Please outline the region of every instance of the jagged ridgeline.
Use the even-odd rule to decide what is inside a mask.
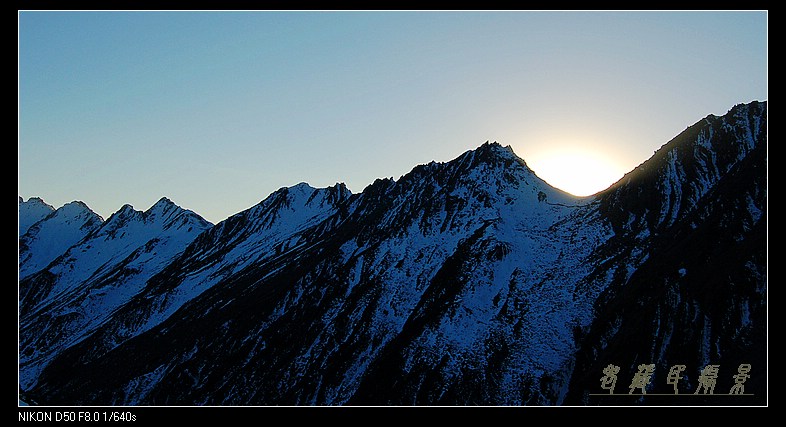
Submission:
[[[420,165],[396,181],[381,178],[356,195],[341,184],[319,190],[303,183],[276,191],[255,206],[214,225],[164,198],[143,213],[127,205],[105,221],[79,201],[56,209],[37,198],[19,201],[20,395],[28,403],[54,405],[669,405],[745,405],[766,403],[767,134],[765,101],[735,106],[723,117],[709,116],[684,131],[609,189],[590,197],[574,197],[546,184],[508,147],[489,142],[448,162]],[[637,373],[640,365],[654,365],[648,384]],[[678,375],[667,375],[674,365],[685,365]],[[616,366],[614,388],[607,373]],[[717,364],[716,373],[702,370]]]

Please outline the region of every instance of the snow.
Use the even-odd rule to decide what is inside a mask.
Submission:
[[[47,300],[58,299],[93,278],[109,273],[112,268],[135,252],[150,244],[161,244],[162,254],[155,257],[157,263],[145,262],[138,262],[139,268],[150,270],[156,270],[170,261],[165,248],[171,244],[179,250],[196,237],[199,231],[207,228],[211,225],[200,218],[192,216],[177,228],[169,228],[169,218],[158,219],[153,210],[146,213],[134,210],[130,205],[126,205],[108,219],[102,226],[95,230],[77,245],[70,248],[66,253],[63,262],[52,266],[49,271],[58,276],[58,281]]]
[[[113,331],[113,342],[106,343],[112,348],[123,341],[146,331],[163,322],[183,306],[207,290],[246,268],[258,264],[276,256],[278,250],[287,251],[306,243],[299,235],[323,221],[335,211],[335,206],[328,200],[332,189],[316,189],[302,182],[294,187],[280,189],[257,205],[218,224],[209,230],[184,253],[192,263],[208,263],[204,267],[184,272],[172,289],[148,292],[145,297],[146,307],[124,315],[134,317],[132,326],[121,318],[107,327]],[[167,204],[165,200],[156,204],[151,210],[159,215]],[[170,261],[164,256],[160,268]],[[350,194],[342,185],[339,190]],[[136,215],[128,210],[125,215]],[[140,266],[148,264],[140,260]]]
[[[319,394],[331,404],[345,404],[380,351],[430,302],[423,299],[431,286],[446,286],[433,280],[451,256],[461,261],[450,291],[454,298],[442,303],[446,312],[425,326],[402,352],[407,367],[438,364],[445,379],[458,378],[466,369],[482,371],[499,345],[508,353],[499,380],[498,404],[521,404],[521,379],[530,378],[537,387],[533,403],[542,398],[539,379],[552,381],[545,393],[563,399],[575,354],[574,329],[591,324],[595,300],[617,273],[630,277],[649,255],[646,249],[651,231],[631,213],[627,228],[635,242],[629,253],[599,254],[592,252],[615,236],[610,224],[600,213],[596,197],[577,198],[553,188],[538,178],[508,147],[485,143],[481,149],[466,152],[449,164],[433,162],[418,167],[398,181],[376,182],[378,192],[352,196],[343,185],[319,190],[305,183],[278,190],[255,206],[212,227],[188,216],[165,197],[143,214],[127,205],[67,251],[65,255],[47,269],[59,279],[53,291],[22,324],[42,335],[51,326],[42,314],[62,317],[78,314],[63,331],[63,345],[71,345],[102,327],[105,348],[110,348],[165,321],[210,288],[241,283],[261,287],[285,265],[280,261],[299,262],[291,255],[308,252],[321,236],[350,218],[369,228],[371,237],[347,237],[335,255],[314,268],[321,274],[328,270],[337,283],[315,283],[309,274],[296,278],[272,314],[244,339],[255,342],[245,361],[267,345],[258,335],[290,310],[301,308],[303,294],[322,299],[328,286],[339,286],[345,297],[331,301],[319,320],[324,327],[314,341],[303,347],[282,379],[307,377],[338,348],[352,346],[353,352],[337,385],[317,377],[318,391],[299,399],[314,404]],[[659,184],[664,200],[659,213],[661,225],[670,225],[711,188],[722,173],[715,165],[712,129],[701,132],[693,149],[700,178],[683,188],[687,173],[675,149],[667,153]],[[171,368],[165,364],[129,382],[124,403],[142,402],[151,388]],[[53,351],[42,340],[22,343],[37,350],[24,360],[24,384],[30,384]],[[701,356],[709,359],[711,330],[710,319],[704,316]],[[673,325],[658,317],[657,329],[663,336],[661,355],[671,338]],[[378,204],[389,207],[377,220],[363,217]],[[606,340],[618,332],[620,319],[613,320],[607,331]],[[177,268],[150,280],[175,259]],[[205,309],[212,310],[234,303],[230,298]],[[750,315],[746,304],[739,314],[745,325]],[[759,209],[750,209],[755,220],[762,214]],[[124,304],[135,297],[136,309]],[[337,318],[344,327],[339,333]]]
[[[750,312],[750,300],[744,298],[739,305],[741,313],[740,314],[740,329],[747,327],[751,323]]]
[[[18,232],[20,237],[25,234],[30,227],[37,222],[43,219],[51,213],[55,211],[54,207],[45,203],[41,198],[35,197],[30,198],[25,202],[22,197],[19,197],[19,201],[18,224],[19,228]]]
[[[747,211],[751,214],[751,223],[748,228],[748,229],[752,228],[753,224],[758,223],[762,216],[763,212],[756,204],[750,194],[746,194],[745,199],[747,207]]]
[[[754,147],[756,140],[753,133],[758,133],[761,125],[757,115],[752,122],[747,113],[748,107],[739,109],[733,118],[723,117],[720,133],[729,133],[734,136],[729,147],[721,147],[727,152],[734,153],[734,158],[718,159],[719,142],[724,140],[716,135],[716,128],[709,122],[698,134],[690,149],[694,160],[690,165],[695,176],[692,180],[686,179],[686,166],[680,159],[680,147],[672,147],[666,154],[666,160],[660,173],[659,188],[665,198],[659,213],[659,224],[671,225],[679,215],[685,216],[688,212],[680,212],[680,209],[691,209],[733,166],[746,157]]]
[[[51,291],[20,319],[20,346],[30,351],[30,355],[20,354],[20,384],[27,386],[34,382],[42,366],[55,354],[63,348],[78,343],[106,321],[115,311],[143,289],[148,279],[161,270],[194,239],[211,224],[189,211],[183,210],[170,202],[164,211],[159,203],[146,212],[139,212],[127,205],[71,248],[57,262],[50,265],[47,270],[56,276],[57,280]],[[50,222],[55,225],[49,233],[55,235],[67,227],[56,227],[63,222],[46,220],[38,224],[43,232]],[[81,207],[66,205],[64,216],[69,219],[75,215],[72,211]],[[57,334],[56,346],[50,343],[51,334]]]
[[[492,225],[486,229],[483,236],[470,250],[477,253],[475,262],[468,260],[466,281],[452,307],[440,323],[428,328],[408,351],[407,360],[438,364],[445,348],[452,355],[445,376],[457,375],[461,368],[455,361],[479,365],[489,355],[485,342],[499,329],[516,338],[511,352],[512,363],[504,375],[511,391],[522,373],[554,374],[573,358],[573,325],[587,325],[591,319],[592,308],[590,303],[603,287],[591,289],[582,306],[576,303],[574,294],[579,281],[592,267],[585,262],[593,248],[613,235],[612,229],[592,213],[592,198],[575,198],[550,187],[525,167],[499,168],[482,163],[458,177],[455,187],[445,187],[431,177],[444,165],[430,164],[420,171],[425,174],[412,191],[402,191],[376,226],[381,230],[399,225],[396,221],[416,204],[443,203],[450,198],[466,202],[466,206],[450,215],[445,209],[437,209],[427,218],[423,212],[391,238],[361,245],[353,238],[341,247],[340,254],[348,268],[347,294],[365,280],[372,280],[380,288],[372,316],[362,328],[368,335],[340,385],[322,391],[333,404],[342,404],[351,396],[367,366],[381,348],[402,330],[438,271],[461,244],[490,220]],[[321,354],[329,350],[322,348],[337,339],[329,326],[300,357],[302,369],[308,369],[312,354]],[[502,307],[508,302],[511,307],[516,300],[521,303],[510,312],[525,324],[517,336],[508,322],[500,319]],[[486,255],[497,247],[510,251],[499,260],[490,263]],[[278,314],[297,304],[299,293],[294,293],[292,298],[279,308]],[[471,164],[475,156],[471,153],[461,156],[454,167]],[[326,325],[332,325],[338,309],[327,312],[321,321]],[[516,175],[518,185],[504,183],[504,172]],[[352,310],[353,322],[359,323],[363,309]],[[553,266],[558,261],[569,267],[560,272]],[[547,194],[546,202],[538,201],[538,192]],[[512,394],[504,398],[515,403],[518,397]],[[501,156],[510,157],[507,149]],[[441,227],[448,221],[451,227]]]
[[[709,364],[714,355],[711,354],[711,333],[712,329],[711,324],[711,319],[707,315],[703,315],[703,320],[701,334],[701,345],[700,343],[701,358],[700,358],[702,366]],[[697,306],[695,311],[699,312],[699,307]]]
[[[155,369],[145,374],[139,376],[127,384],[123,390],[127,400],[123,402],[126,405],[137,405],[143,403],[146,396],[151,392],[153,387],[163,378],[167,370],[167,366],[164,363]]]
[[[85,237],[90,232],[101,224],[101,218],[80,202],[71,202],[52,212],[47,216],[34,224],[20,239],[19,279],[21,279],[44,268],[73,245]]]
[[[665,225],[671,225],[677,218],[680,213],[680,208],[682,200],[682,186],[685,181],[685,174],[682,166],[678,159],[676,150],[672,150],[667,153],[666,166],[666,170],[661,174],[660,189],[663,195],[663,202],[661,206],[658,223]]]

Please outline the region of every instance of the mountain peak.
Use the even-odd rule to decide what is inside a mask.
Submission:
[[[116,213],[116,214],[121,215],[127,215],[132,213],[137,212],[131,204],[124,204]]]
[[[508,158],[513,157],[518,159],[518,157],[515,153],[510,145],[503,146],[496,141],[490,142],[488,140],[475,150],[474,151],[478,154],[491,154],[499,156]]]
[[[712,188],[741,162],[757,150],[766,151],[767,131],[766,102],[755,101],[748,104],[739,104],[733,107],[723,116],[710,115],[690,126],[658,149],[653,156],[626,174],[616,183],[600,194],[605,208],[614,206],[610,214],[617,230],[630,226],[627,220],[635,215],[643,221],[639,226],[645,226],[651,229],[660,229],[668,227],[680,217],[685,217]],[[631,194],[659,194],[660,197],[635,197]],[[621,204],[615,200],[625,200]]]
[[[464,174],[469,174],[478,179],[489,180],[489,172],[493,170],[495,174],[505,175],[505,182],[511,182],[522,180],[529,182],[542,181],[527,165],[525,161],[515,153],[510,145],[504,146],[495,141],[493,142],[487,141],[475,149],[466,151],[457,158],[446,163],[449,168],[457,168]],[[542,186],[552,187],[543,181]],[[435,165],[429,164],[422,168],[427,168]]]
[[[172,208],[180,208],[167,197],[163,197],[157,201],[153,206],[150,207],[146,213],[155,212],[159,211],[164,212]]]
[[[515,163],[526,167],[526,163],[515,153],[510,145],[503,146],[496,141],[492,142],[487,141],[474,150],[469,150],[459,157],[468,156],[471,160],[473,164],[482,163],[487,163],[496,164],[501,163],[505,166],[510,166]]]
[[[71,246],[100,226],[104,220],[81,201],[75,201],[66,204],[56,210],[52,211],[43,218],[30,226],[24,233],[20,233],[20,264],[19,277],[21,279],[44,268],[52,261],[62,254]],[[22,228],[23,212],[20,208],[20,232]],[[29,211],[25,216],[29,217]]]
[[[120,209],[111,215],[106,221],[102,228],[106,228],[108,230],[113,230],[123,226],[124,225],[135,216],[141,214],[141,212],[135,210],[132,205],[128,204],[124,204]]]
[[[94,212],[82,201],[77,200],[68,203],[62,206],[61,209],[84,211]]]
[[[55,214],[63,218],[90,218],[90,223],[96,222],[100,223],[103,222],[103,218],[92,210],[91,208],[81,201],[72,201],[55,210]]]
[[[174,201],[173,203],[172,200],[164,196],[165,197],[161,197],[158,202],[155,203],[157,204],[170,204],[174,205]]]
[[[20,195],[19,200],[19,236],[24,235],[32,225],[48,216],[50,214],[55,211],[54,207],[45,203],[40,197],[32,197],[25,201]]]
[[[56,210],[55,208],[47,203],[40,197],[31,197],[26,201],[19,195],[19,200],[20,210],[24,205],[24,209],[32,209],[51,212]]]
[[[204,227],[212,224],[194,212],[178,205],[166,197],[161,197],[156,203],[143,213],[143,217],[146,222],[153,221],[162,221],[169,226],[175,223],[182,225],[191,224],[196,224],[200,227]]]
[[[613,362],[622,378],[631,378],[642,359],[665,367],[683,364],[691,381],[680,381],[680,394],[699,392],[695,380],[703,367],[715,362],[732,370],[719,385],[729,391],[734,367],[745,364],[755,369],[744,387],[750,396],[696,396],[688,404],[766,404],[766,304],[767,266],[766,117],[752,106],[694,125],[645,165],[605,193],[584,199],[562,194],[533,174],[511,148],[489,141],[451,160],[420,165],[397,181],[380,179],[353,198],[343,185],[318,189],[302,183],[276,191],[259,204],[208,229],[167,226],[189,216],[174,208],[142,222],[128,205],[110,222],[128,227],[90,236],[20,283],[20,394],[38,404],[105,405],[227,404],[274,405],[616,405],[623,397],[600,396],[604,369]],[[647,393],[668,394],[673,385],[654,380]],[[663,399],[638,395],[635,404],[661,404]],[[168,198],[155,205],[166,209]]]
[[[40,204],[44,205],[49,206],[42,198],[38,197],[31,197],[25,202],[28,203]],[[19,200],[19,202],[22,203],[24,202],[23,198],[20,195]]]
[[[289,188],[291,190],[297,189],[298,190],[303,190],[312,191],[316,189],[312,186],[306,182],[301,182]]]

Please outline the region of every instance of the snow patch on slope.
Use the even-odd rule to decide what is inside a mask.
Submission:
[[[19,272],[20,280],[29,275],[43,269],[68,249],[86,236],[95,229],[101,225],[102,219],[85,205],[81,202],[71,202],[52,212],[44,218],[32,225],[24,235],[20,237]]]
[[[19,198],[18,225],[18,232],[20,237],[25,234],[30,227],[37,222],[45,218],[46,216],[55,211],[54,207],[44,202],[41,198],[35,197],[31,197],[25,202],[21,196]]]

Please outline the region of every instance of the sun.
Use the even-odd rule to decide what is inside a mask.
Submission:
[[[553,186],[576,196],[586,196],[594,194],[607,188],[622,177],[626,171],[607,156],[592,150],[571,148],[548,150],[537,154],[533,153],[530,159],[525,159],[529,167],[542,179]]]

